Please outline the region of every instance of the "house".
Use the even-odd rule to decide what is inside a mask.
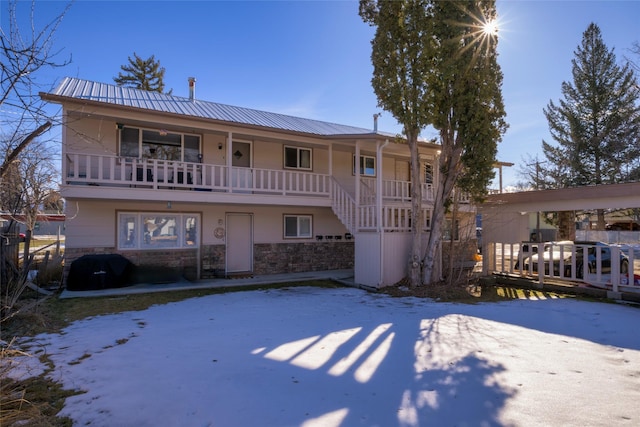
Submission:
[[[407,144],[396,142],[395,135],[372,130],[203,101],[195,98],[195,79],[189,79],[189,97],[181,97],[66,77],[52,92],[39,94],[45,100],[63,105],[61,194],[66,200],[66,265],[84,254],[119,253],[137,265],[169,267],[182,272],[188,279],[202,279],[221,275],[282,273],[353,268],[356,283],[377,288],[395,283],[405,276],[410,244],[410,211],[409,152]],[[429,213],[433,203],[432,187],[438,178],[436,165],[439,145],[424,142],[420,144],[425,230],[429,230]],[[475,207],[463,202],[462,215],[452,222],[455,226],[448,235],[457,240],[466,224],[473,235]]]

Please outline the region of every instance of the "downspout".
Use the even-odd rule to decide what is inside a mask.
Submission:
[[[360,142],[358,139],[356,142],[354,162],[354,175],[356,180],[355,191],[355,230],[359,230],[360,221],[359,223],[360,200]]]
[[[333,165],[333,143],[329,143],[328,150],[329,163],[328,168],[328,174],[330,178],[327,183],[332,204],[335,203],[335,194],[333,190],[334,186]]]
[[[376,190],[376,202],[377,224],[377,230],[379,234],[381,256],[379,266],[379,281],[378,286],[380,287],[383,283],[384,265],[384,261],[382,256],[384,252],[384,234],[382,224],[383,216],[383,194],[382,196],[383,184],[382,174],[383,158],[382,153],[384,148],[389,144],[389,140],[385,138],[385,142],[381,144],[378,141],[376,153],[377,157],[376,162],[377,163]]]

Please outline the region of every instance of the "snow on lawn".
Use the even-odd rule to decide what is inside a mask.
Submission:
[[[75,322],[59,334],[40,335],[32,341],[31,352],[44,349],[56,366],[50,377],[84,393],[68,398],[60,415],[70,416],[78,426],[340,426],[581,426],[640,425],[640,309],[632,307],[570,299],[517,300],[473,305],[438,303],[425,299],[395,298],[350,288],[336,289],[294,287],[286,289],[240,292],[206,296],[132,312],[97,317]]]

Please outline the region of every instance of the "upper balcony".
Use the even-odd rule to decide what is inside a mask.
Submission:
[[[99,197],[90,195],[86,188],[72,186],[83,185],[92,187],[91,191],[95,193],[98,186],[102,190],[119,189],[122,198],[151,200],[167,198],[165,191],[188,190],[244,195],[301,196],[328,199],[330,192],[328,175],[292,171],[254,168],[230,167],[222,165],[149,159],[126,158],[117,156],[71,153],[64,155],[63,168],[63,185],[68,186],[65,191],[77,197]],[[188,196],[184,194],[176,198],[187,201],[191,198],[201,201],[214,197],[204,197],[203,194]],[[110,195],[113,191],[104,191]]]
[[[165,200],[170,196],[173,200],[207,202],[229,202],[232,196],[234,203],[312,204],[318,206],[331,206],[332,176],[325,174],[288,170],[236,167],[221,165],[153,159],[143,159],[106,155],[66,153],[63,158],[63,186],[66,197],[137,199],[142,200]],[[409,205],[411,200],[411,183],[406,181],[382,180],[382,200],[384,204]],[[376,205],[376,178],[361,178],[359,203],[362,207]],[[422,184],[423,204],[430,205],[434,202],[432,184]],[[188,190],[211,193],[190,193],[183,190]]]

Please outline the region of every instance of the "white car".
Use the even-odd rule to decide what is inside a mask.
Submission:
[[[561,241],[545,243],[543,255],[545,274],[549,274],[550,269],[550,265],[553,265],[553,274],[558,276],[562,274],[563,277],[572,277],[573,256],[575,255],[575,274],[576,278],[583,278],[584,274],[584,253],[587,252],[587,273],[594,274],[599,271],[604,274],[611,273],[611,251],[610,246],[602,242],[588,241]],[[523,270],[537,272],[539,255],[536,253],[523,260]],[[629,270],[629,261],[626,255],[620,252],[620,274],[627,274]],[[600,266],[598,266],[598,252],[600,252]]]

